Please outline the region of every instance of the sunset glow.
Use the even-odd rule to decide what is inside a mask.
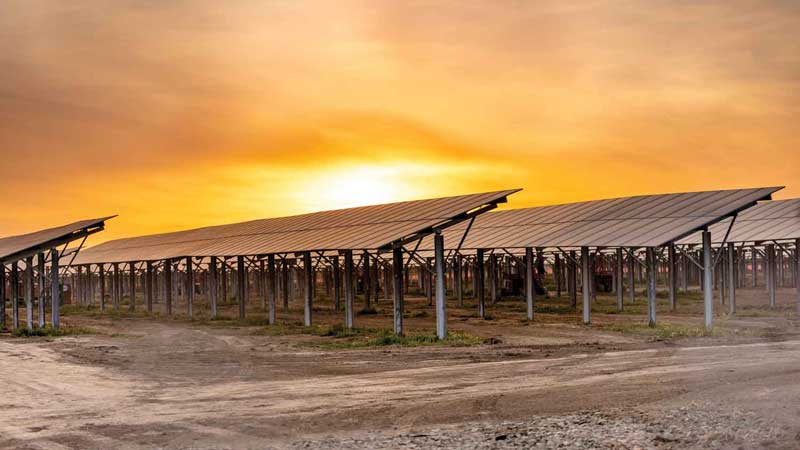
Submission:
[[[303,197],[310,199],[319,199],[310,202],[318,201],[321,207],[333,205],[337,207],[349,207],[392,202],[402,197],[405,186],[403,182],[380,168],[360,167],[355,167],[351,169],[346,169],[341,172],[319,177],[303,193]]]
[[[625,195],[787,184],[779,199],[799,196],[800,40],[800,6],[791,2],[562,2],[369,2],[347,1],[240,2],[222,5],[217,1],[171,2],[69,2],[12,0],[2,6],[0,49],[0,189],[15,205],[15,214],[0,221],[0,235],[19,233],[84,217],[120,214],[93,243],[124,236],[375,203],[523,187],[509,206],[518,207]]]

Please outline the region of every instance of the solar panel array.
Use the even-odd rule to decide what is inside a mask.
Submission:
[[[102,224],[111,217],[102,218],[79,221],[67,225],[56,227],[22,235],[0,238],[0,262],[9,257],[46,244],[66,238],[78,232],[87,228],[93,228]]]
[[[740,213],[736,219],[728,237],[728,242],[743,243],[748,243],[768,241],[792,240],[800,238],[800,199],[787,199],[760,203]],[[727,219],[709,227],[712,234],[712,241],[718,243],[723,241],[730,226],[731,219]],[[681,244],[698,244],[702,241],[700,235],[693,235],[678,242]]]
[[[476,249],[540,247],[637,247],[662,246],[682,238],[735,212],[751,206],[760,200],[770,199],[772,194],[783,187],[728,190],[638,196],[492,212],[478,216],[461,248]],[[451,228],[444,234],[447,248],[455,248],[468,225],[463,224]],[[432,248],[432,239],[427,239],[420,248],[428,250]]]
[[[487,193],[376,205],[320,212],[288,217],[264,219],[241,223],[209,227],[178,232],[115,240],[81,251],[74,264],[87,264],[161,260],[181,257],[228,256],[274,254],[308,251],[378,249],[446,222],[482,206],[505,201],[506,197],[520,190],[514,189]]]

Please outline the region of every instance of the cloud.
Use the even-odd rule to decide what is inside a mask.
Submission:
[[[388,173],[408,196],[444,194],[513,186],[528,188],[514,199],[517,206],[645,192],[796,183],[798,137],[795,129],[800,113],[800,7],[796,2],[552,1],[535,2],[451,1],[364,2],[354,1],[238,2],[223,6],[211,0],[169,2],[13,0],[5,3],[0,27],[0,190],[11,198],[36,198],[15,206],[16,222],[0,224],[0,234],[83,216],[120,212],[119,227],[127,232],[150,231],[296,211],[316,204],[298,199],[296,192],[314,173],[330,181],[351,169]],[[794,185],[783,195],[800,195]]]

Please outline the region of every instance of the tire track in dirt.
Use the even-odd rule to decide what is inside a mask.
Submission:
[[[708,374],[733,382],[743,374],[800,369],[800,341],[660,350],[653,349],[574,355],[556,358],[508,360],[419,367],[345,375],[323,376],[316,375],[276,380],[218,380],[202,386],[177,376],[149,381],[138,372],[125,372],[125,365],[108,367],[67,361],[47,343],[14,344],[0,341],[0,380],[4,380],[0,405],[0,435],[14,445],[48,446],[48,442],[80,442],[80,448],[148,448],[150,440],[171,449],[173,444],[189,444],[179,437],[188,433],[204,439],[204,445],[222,442],[241,444],[244,449],[261,441],[275,428],[290,423],[317,423],[320,433],[335,420],[347,416],[368,421],[393,419],[398,410],[409,416],[415,410],[426,410],[446,421],[448,405],[477,404],[481,410],[499,408],[498,399],[507,396],[558,398],[560,392],[576,393],[609,390],[613,398],[614,387],[647,385],[668,382],[677,386],[688,381],[698,384],[707,382]],[[213,341],[215,351],[231,350],[231,346],[247,345],[247,341],[221,340],[192,331],[182,336]],[[192,345],[177,343],[173,351],[181,355],[182,373],[191,368]],[[124,354],[127,346],[143,346],[148,344],[135,339],[118,343]],[[291,441],[295,428],[285,428],[284,441],[274,441],[275,446]],[[161,348],[165,372],[171,370],[169,352]],[[450,414],[480,416],[480,410],[450,412]],[[361,352],[357,357],[369,359],[369,352]],[[369,417],[379,411],[385,417]],[[176,333],[169,336],[176,343]]]

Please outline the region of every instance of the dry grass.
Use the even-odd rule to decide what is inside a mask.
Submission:
[[[724,335],[729,332],[725,329],[717,327],[709,331],[703,326],[668,324],[658,324],[652,327],[646,324],[636,323],[609,323],[595,326],[601,329],[617,332],[628,335],[633,335],[649,337],[653,341],[668,341],[687,338],[707,337]]]
[[[56,329],[50,326],[46,326],[44,327],[34,327],[30,329],[23,327],[17,329],[12,332],[12,336],[21,338],[34,337],[56,337],[82,335],[90,335],[99,334],[99,331],[86,327],[79,327],[63,326]]]

